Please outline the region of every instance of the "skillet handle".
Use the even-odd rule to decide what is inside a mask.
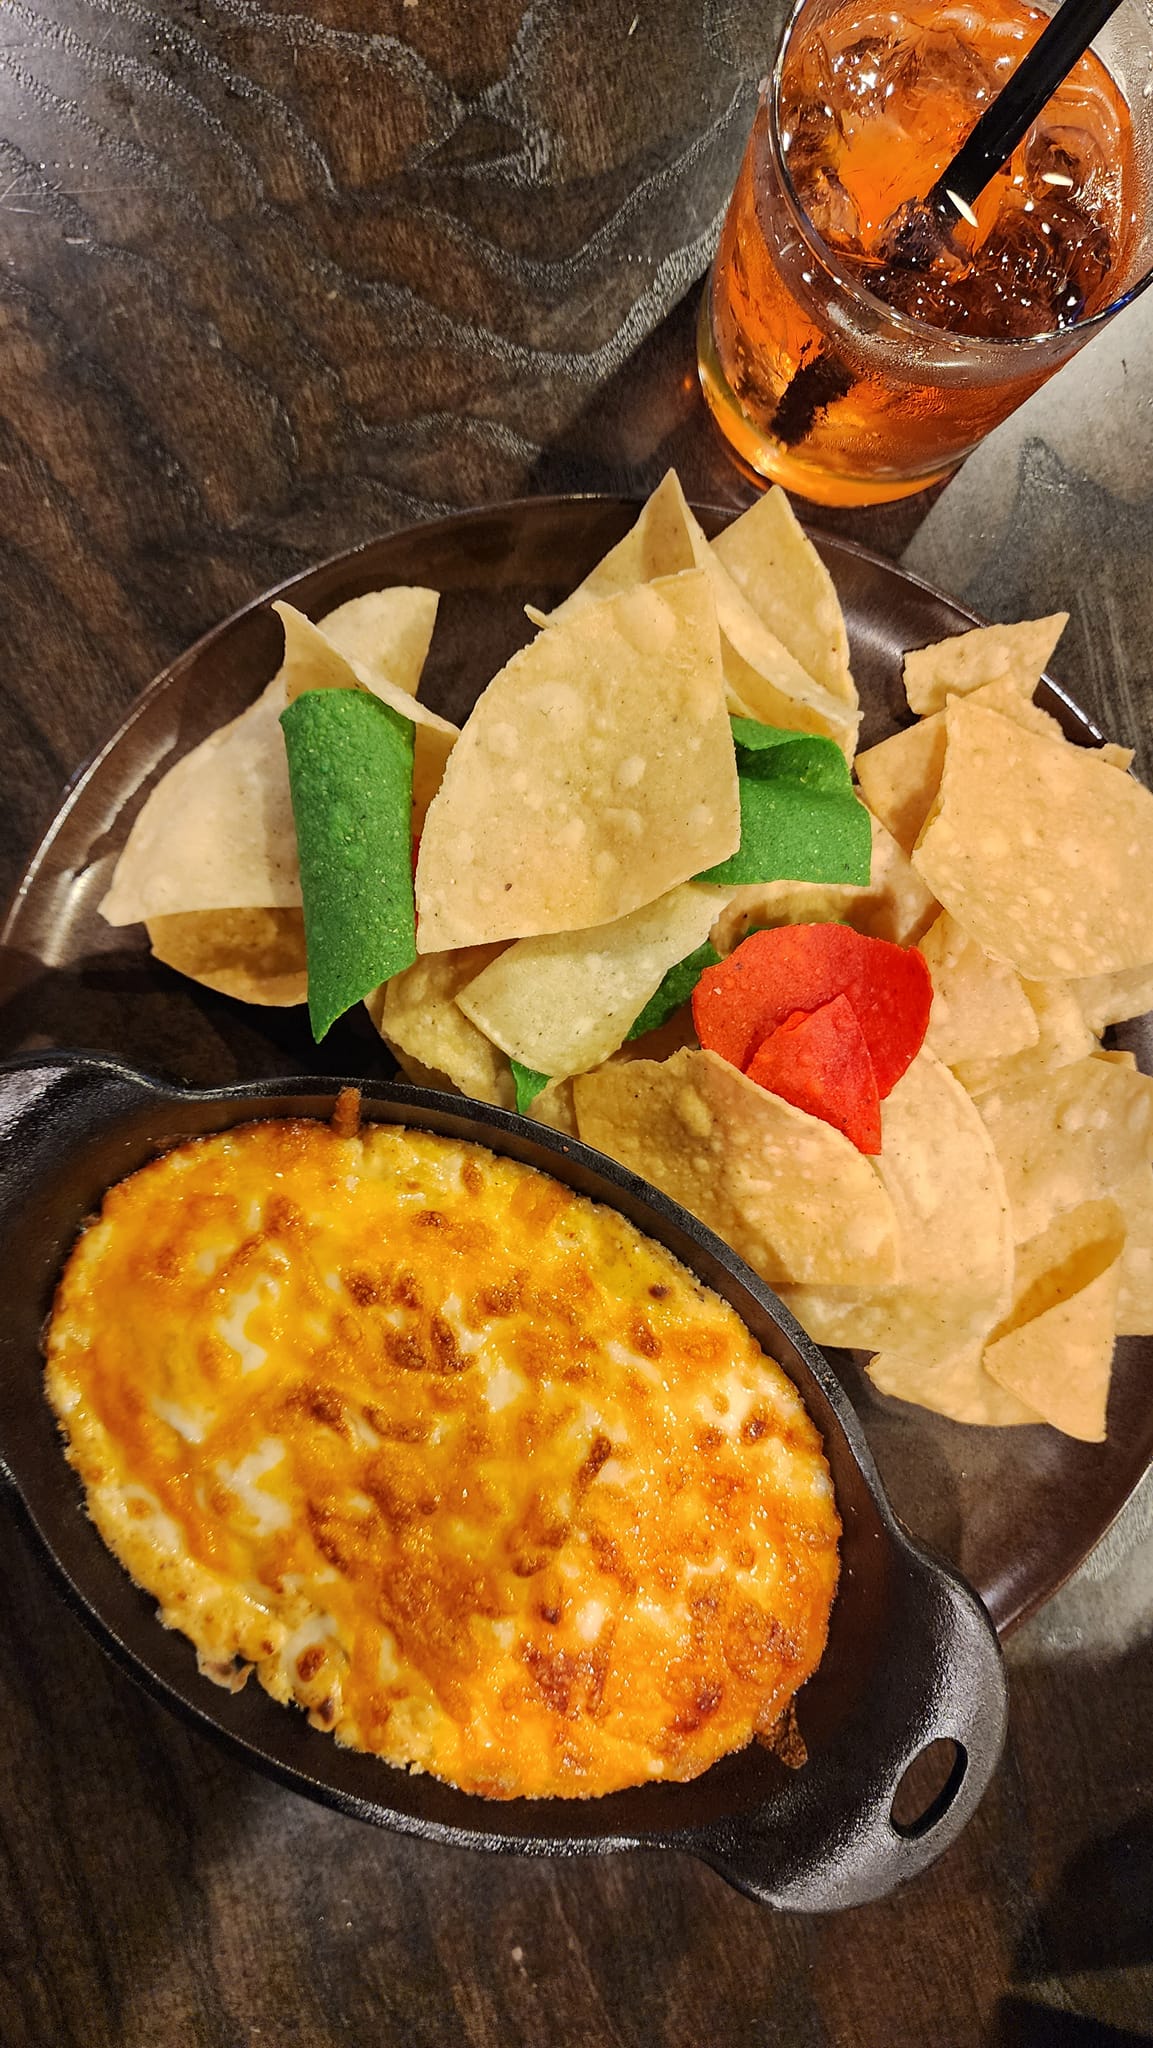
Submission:
[[[766,1904],[797,1911],[832,1911],[878,1899],[923,1870],[957,1839],[985,1793],[1002,1751],[1007,1719],[1007,1684],[996,1634],[978,1596],[949,1568],[899,1537],[898,1578],[881,1617],[878,1663],[863,1686],[860,1708],[768,1804],[680,1842],[744,1893]],[[948,1781],[916,1822],[901,1827],[892,1820],[893,1801],[906,1770],[930,1744],[944,1739],[957,1746]],[[798,1703],[802,1733],[807,1719],[804,1692]]]

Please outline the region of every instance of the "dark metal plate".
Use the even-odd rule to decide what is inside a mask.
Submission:
[[[318,1053],[302,1013],[248,1009],[189,984],[148,959],[141,929],[111,930],[96,913],[115,858],[151,781],[171,759],[245,706],[276,669],[280,627],[260,603],[217,628],[162,675],[70,792],[30,865],[8,918],[0,960],[0,1051],[67,1043],[93,1046],[199,1086],[322,1070],[385,1077],[393,1066],[361,1012],[337,1026]],[[881,1398],[846,1353],[835,1357],[898,1512],[910,1528],[955,1561],[978,1588],[1001,1632],[1021,1619],[1062,1584],[1114,1518],[1153,1457],[1153,1341],[1130,1337],[1119,1344],[1106,1444],[1081,1446],[1044,1428],[992,1431],[967,1428]],[[535,499],[456,516],[377,540],[284,586],[296,604],[315,614],[382,583],[422,582],[444,592],[423,694],[436,709],[461,721],[492,672],[531,635],[523,604],[554,605],[625,530],[637,507],[619,499]],[[972,615],[891,564],[840,540],[818,539],[844,604],[865,714],[862,745],[872,744],[908,718],[899,677],[902,653],[974,622]],[[1043,699],[1074,738],[1099,738],[1076,708],[1053,692]],[[1150,1065],[1147,1028],[1116,1034]],[[724,518],[704,513],[710,531]]]

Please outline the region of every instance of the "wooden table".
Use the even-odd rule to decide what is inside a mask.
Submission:
[[[692,368],[693,309],[775,24],[753,0],[542,0],[535,7],[447,0],[9,0],[0,12],[0,761],[0,883],[10,885],[67,778],[164,661],[235,605],[317,557],[431,512],[543,489],[645,490],[674,461],[693,497],[733,505],[747,496],[705,422]],[[0,1505],[1,2037],[7,2048],[315,2048],[334,2042],[590,2048],[1115,2044],[1153,2039],[1153,1549],[1142,1516],[1011,1645],[1012,1721],[1008,1752],[984,1807],[959,1847],[903,1897],[835,1919],[773,1918],[688,1859],[666,1855],[566,1864],[488,1859],[377,1834],[267,1784],[168,1718],[102,1657],[51,1589]],[[896,556],[996,617],[1072,609],[1059,675],[1153,770],[1153,321],[1139,304],[933,499],[824,521]]]

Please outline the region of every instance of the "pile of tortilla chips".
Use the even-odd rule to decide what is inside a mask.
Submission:
[[[609,1153],[682,1202],[735,1246],[819,1342],[868,1350],[880,1391],[969,1423],[1047,1423],[1089,1442],[1102,1439],[1115,1335],[1153,1332],[1153,1083],[1100,1036],[1153,1005],[1153,797],[1131,778],[1123,749],[1074,747],[1032,698],[1065,619],[979,629],[907,657],[906,691],[918,721],[855,760],[860,807],[849,783],[860,719],[843,620],[829,574],[776,489],[709,544],[670,473],[620,543],[487,686],[460,735],[420,704],[416,691],[436,612],[434,593],[391,590],[353,601],[314,626],[285,606],[285,664],[256,705],[173,767],[140,812],[103,907],[112,923],[145,919],[156,956],[210,986],[252,1001],[291,1003],[313,994],[323,942],[370,901],[381,938],[368,937],[343,978],[325,958],[324,1020],[360,994],[409,1077],[528,1113]],[[925,1044],[881,1104],[881,1151],[866,1157],[842,1131],[772,1092],[695,1038],[689,999],[697,976],[758,928],[833,920],[923,954],[934,988]],[[387,752],[392,804],[410,802],[420,850],[413,882],[340,784],[309,760],[290,785],[280,713],[303,695],[331,688],[372,692],[389,709],[386,720],[337,709],[310,727],[365,732]],[[763,845],[786,848],[773,880],[741,882]],[[310,811],[293,825],[298,781]]]

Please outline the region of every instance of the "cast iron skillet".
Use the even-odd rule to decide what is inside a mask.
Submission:
[[[362,1819],[451,1845],[565,1856],[631,1848],[686,1849],[747,1894],[778,1907],[823,1911],[876,1899],[926,1866],[961,1832],[989,1782],[1003,1743],[1007,1693],[996,1638],[980,1601],[958,1576],[912,1543],[894,1519],[855,1415],[830,1367],[788,1312],[724,1243],[684,1211],[603,1155],[505,1111],[397,1084],[371,1082],[364,1116],[484,1143],[620,1210],[727,1300],[796,1385],[824,1438],[844,1527],[841,1580],[823,1664],[799,1697],[798,1714],[810,1761],[796,1772],[757,1744],[720,1762],[693,1784],[648,1786],[595,1800],[489,1802],[341,1747],[251,1684],[232,1696],[199,1676],[190,1644],[159,1626],[152,1601],[134,1586],[91,1527],[41,1389],[40,1334],[63,1257],[108,1186],[175,1142],[261,1116],[329,1115],[340,1081],[311,1077],[197,1092],[165,1084],[100,1054],[53,1052],[0,1065],[0,1258],[5,1290],[0,1346],[0,1461],[64,1589],[103,1646],[163,1703],[185,1713],[250,1762],[300,1792]],[[910,1762],[938,1738],[958,1745],[950,1779],[915,1827],[901,1830],[890,1817],[895,1792]]]

